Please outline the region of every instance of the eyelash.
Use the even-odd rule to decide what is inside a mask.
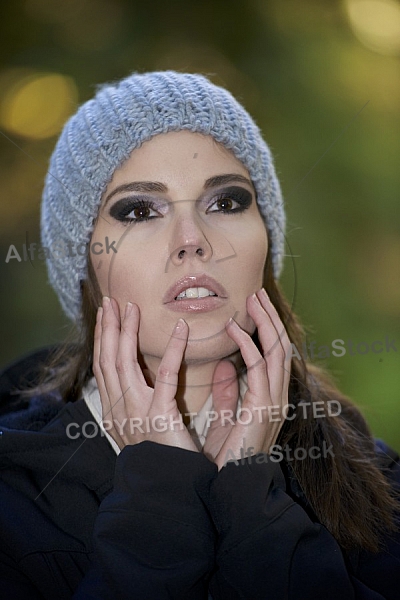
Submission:
[[[148,208],[152,210],[156,210],[155,205],[150,199],[124,199],[116,203],[111,207],[110,212],[111,216],[125,225],[131,224],[142,223],[158,217],[156,216],[151,216],[139,218],[127,218],[128,215],[137,208]],[[213,213],[234,214],[243,212],[251,206],[252,198],[250,192],[244,190],[240,191],[223,192],[214,198],[210,208],[222,200],[231,200],[240,205],[230,210],[226,209],[222,209],[209,212]]]
[[[157,217],[154,216],[138,218],[127,218],[127,216],[134,210],[138,208],[148,208],[154,210],[156,210],[153,202],[149,200],[139,199],[134,200],[123,200],[115,204],[110,211],[110,215],[117,219],[125,224],[141,223],[142,222],[148,221]]]

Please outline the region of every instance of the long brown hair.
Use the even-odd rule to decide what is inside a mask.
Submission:
[[[290,403],[296,407],[301,402],[317,403],[324,408],[324,418],[314,418],[312,409],[307,411],[307,419],[302,411],[291,410],[281,430],[277,442],[283,448],[288,447],[294,453],[295,449],[327,446],[332,448],[332,453],[316,461],[307,455],[304,460],[293,460],[291,468],[312,510],[321,523],[328,529],[344,549],[363,549],[376,552],[382,548],[382,534],[397,530],[394,523],[397,507],[394,492],[385,476],[385,470],[380,466],[372,435],[365,420],[355,405],[338,390],[332,379],[323,368],[306,361],[302,353],[305,336],[303,327],[291,309],[278,283],[274,278],[269,253],[265,265],[263,284],[287,331],[289,338],[300,356],[292,358],[289,398]],[[88,279],[81,283],[82,299],[82,324],[53,355],[42,373],[39,385],[34,389],[22,391],[24,395],[49,392],[58,389],[64,401],[73,402],[82,397],[82,389],[92,376],[92,358],[96,313],[101,301],[101,294],[91,261],[88,255]],[[339,416],[329,416],[328,403],[333,399],[342,406]],[[252,338],[261,349],[256,333]]]

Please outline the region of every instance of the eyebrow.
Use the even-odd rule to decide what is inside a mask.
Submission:
[[[164,183],[153,181],[137,181],[121,185],[116,188],[107,196],[104,205],[103,209],[111,198],[117,194],[124,192],[140,192],[144,193],[149,192],[159,192],[164,193],[168,192],[168,188]],[[237,182],[246,184],[253,188],[252,182],[248,178],[236,173],[232,173],[230,174],[223,174],[214,176],[206,180],[203,187],[204,190],[229,183]]]

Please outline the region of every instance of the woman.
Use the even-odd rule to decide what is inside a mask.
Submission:
[[[302,358],[302,330],[278,286],[283,256],[285,218],[279,184],[268,148],[253,120],[231,95],[202,76],[168,71],[134,75],[103,88],[68,121],[53,153],[43,195],[42,242],[47,251],[50,280],[67,315],[77,324],[81,340],[62,346],[46,370],[47,378],[11,403],[11,392],[27,369],[24,360],[3,373],[2,502],[1,587],[7,597],[35,598],[260,599],[399,598],[399,549],[397,526],[399,457],[382,442],[375,442],[359,410],[333,386],[326,374]],[[62,239],[69,251],[53,256],[52,247]]]

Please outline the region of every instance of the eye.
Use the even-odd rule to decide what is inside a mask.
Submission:
[[[222,192],[216,197],[208,209],[206,213],[219,213],[232,214],[245,211],[252,204],[252,194],[247,190],[240,188],[232,188]]]
[[[151,200],[126,198],[115,203],[109,211],[111,216],[117,220],[125,224],[134,223],[141,223],[161,216],[160,213],[155,210],[153,202]]]
[[[231,199],[233,198],[225,197],[221,197],[216,200],[212,206],[217,207],[218,211],[225,212],[231,211],[234,205],[234,200]],[[209,210],[209,212],[216,212],[216,210]]]

